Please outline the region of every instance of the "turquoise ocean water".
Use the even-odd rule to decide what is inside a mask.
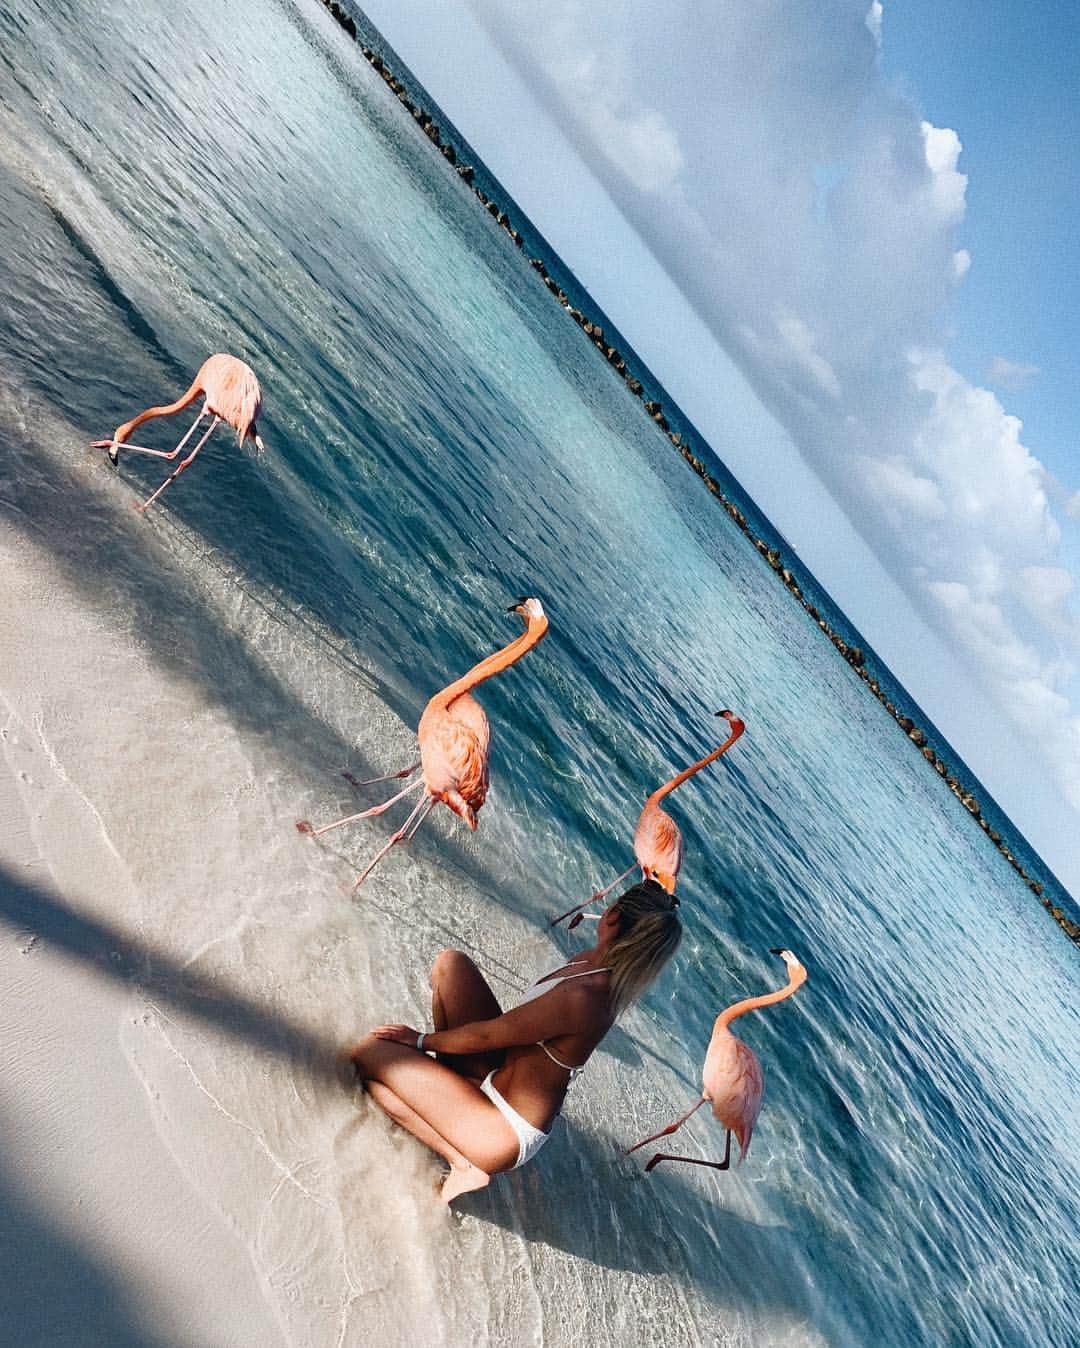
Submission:
[[[429,695],[514,630],[503,611],[519,594],[542,597],[553,623],[547,642],[513,673],[484,690],[495,732],[494,792],[468,856],[470,882],[539,927],[629,862],[629,840],[642,798],[716,741],[716,708],[735,707],[749,726],[737,749],[676,799],[688,850],[681,889],[689,932],[676,966],[642,1009],[654,1043],[664,1043],[680,1109],[692,1099],[712,1018],[723,1005],[777,982],[770,946],[795,949],[810,970],[806,989],[791,1003],[742,1023],[769,1076],[764,1115],[743,1169],[718,1178],[661,1169],[645,1184],[629,1164],[560,1214],[524,1177],[472,1202],[469,1220],[505,1226],[513,1217],[526,1246],[555,1245],[588,1264],[663,1271],[671,1249],[676,1280],[694,1286],[708,1307],[699,1342],[778,1341],[782,1333],[836,1344],[1067,1345],[1076,1333],[1079,994],[1074,950],[545,291],[527,264],[317,3],[182,1],[148,8],[16,0],[0,13],[0,376],[8,470],[0,470],[0,506],[17,528],[48,508],[50,486],[34,478],[32,438],[15,429],[47,405],[80,447],[150,401],[166,401],[213,350],[230,350],[257,368],[266,398],[264,465],[226,446],[224,437],[162,502],[192,564],[247,582],[326,638],[327,659],[354,661],[380,699],[410,725]],[[158,470],[132,458],[114,489],[127,495],[159,481]],[[703,1116],[682,1139],[695,1155],[723,1141]],[[117,595],[140,582],[120,558],[102,583]],[[623,1073],[651,1071],[650,1053],[621,1049]],[[459,846],[453,830],[433,832],[424,856]],[[755,1217],[734,1216],[727,1193],[750,1193]],[[545,1152],[535,1164],[536,1184],[559,1172]],[[608,1340],[603,1306],[594,1311],[597,1342]]]

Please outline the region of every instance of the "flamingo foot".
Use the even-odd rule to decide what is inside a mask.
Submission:
[[[721,1161],[715,1162],[710,1162],[703,1159],[678,1156],[670,1154],[660,1153],[653,1156],[645,1167],[645,1173],[648,1173],[663,1160],[668,1160],[703,1166],[720,1170],[726,1170],[730,1169],[731,1147],[731,1131],[727,1130],[725,1154]]]
[[[592,903],[607,896],[617,885],[635,870],[638,863],[636,861],[607,886],[593,893],[587,900],[550,921],[550,925],[554,926],[566,918],[578,913]],[[569,928],[571,929],[577,924],[573,921]]]
[[[669,1136],[683,1126],[692,1115],[706,1103],[707,1097],[702,1096],[691,1109],[678,1119],[656,1133],[647,1137],[638,1143],[623,1150],[623,1155],[628,1155],[651,1142],[655,1141],[662,1137]]]
[[[552,919],[549,925],[552,926],[556,925],[569,917],[574,917],[568,928],[572,930],[583,915],[580,911],[594,900],[596,896],[592,896],[591,898],[558,916]]]
[[[399,779],[404,779],[412,775],[421,765],[419,760],[399,771],[370,779],[357,779],[352,773],[345,771],[341,774],[352,787],[357,788],[368,785]]]
[[[405,796],[423,787],[424,783],[422,777],[381,804],[353,814],[315,829],[308,821],[299,821],[297,825],[298,831],[317,836],[346,824],[362,819],[380,815]],[[415,813],[409,817],[409,823],[415,817]]]
[[[644,1173],[648,1173],[661,1162],[666,1160],[704,1166],[708,1168],[713,1168],[719,1170],[727,1170],[731,1167],[729,1158],[719,1162],[710,1162],[703,1159],[677,1156],[672,1154],[658,1153],[652,1157],[645,1167]]]

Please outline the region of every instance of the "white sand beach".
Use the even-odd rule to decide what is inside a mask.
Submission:
[[[73,428],[37,409],[36,456],[22,455],[7,403],[8,452],[24,469],[18,497],[35,511],[0,516],[3,590],[1,863],[5,1181],[18,1223],[7,1234],[18,1275],[7,1316],[20,1344],[365,1344],[375,1324],[384,1344],[563,1341],[553,1328],[602,1296],[609,1342],[647,1309],[673,1317],[665,1342],[693,1342],[708,1309],[679,1286],[687,1252],[677,1243],[659,1257],[633,1216],[636,1169],[620,1161],[604,1121],[619,1116],[621,1132],[669,1107],[643,1079],[620,1082],[620,1062],[642,1062],[623,1031],[595,1059],[542,1163],[497,1180],[482,1214],[451,1215],[436,1202],[439,1163],[387,1123],[342,1078],[335,1053],[362,1029],[386,1016],[428,1024],[426,967],[444,944],[469,948],[503,996],[561,958],[539,925],[479,886],[473,858],[485,835],[464,844],[449,815],[415,853],[399,856],[355,898],[347,892],[356,867],[383,835],[379,820],[316,844],[295,832],[299,816],[330,817],[351,799],[340,770],[379,771],[407,760],[413,739],[334,640],[224,567],[163,512],[144,519],[130,510],[131,490],[75,442]],[[586,1184],[591,1214],[577,1249],[541,1197],[557,1190],[568,1202]],[[474,1269],[467,1289],[457,1284],[461,1267]]]

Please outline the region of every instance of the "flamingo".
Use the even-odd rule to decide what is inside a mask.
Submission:
[[[234,356],[220,353],[210,356],[199,369],[192,384],[183,396],[172,404],[148,408],[115,430],[113,439],[94,441],[92,447],[105,449],[112,464],[117,467],[121,448],[174,461],[206,416],[212,418],[209,427],[188,455],[146,501],[134,504],[137,510],[144,511],[191,464],[219,424],[224,421],[237,432],[239,445],[250,438],[260,452],[266,447],[257,432],[256,422],[261,410],[261,390],[256,376],[250,367]],[[127,444],[127,437],[142,423],[153,418],[173,415],[187,407],[202,395],[205,404],[191,427],[173,450],[163,451]]]
[[[722,745],[663,785],[648,798],[640,814],[634,837],[635,862],[605,888],[594,893],[585,901],[552,920],[551,926],[576,913],[569,926],[571,930],[587,915],[580,911],[589,904],[604,897],[632,872],[637,864],[642,870],[642,879],[654,879],[670,894],[674,894],[684,854],[684,842],[680,831],[674,820],[660,808],[660,802],[692,776],[724,754],[744,732],[745,724],[729,708],[714,713],[728,721],[732,733]]]
[[[358,888],[382,858],[397,843],[411,840],[435,804],[440,801],[476,831],[478,813],[486,798],[489,782],[490,726],[485,712],[470,690],[514,664],[542,640],[548,629],[548,621],[539,598],[521,598],[506,611],[520,614],[527,628],[518,638],[474,666],[468,673],[428,700],[417,730],[421,759],[400,771],[368,782],[407,777],[422,767],[422,777],[379,805],[315,829],[306,819],[295,826],[302,833],[316,836],[353,821],[380,814],[412,791],[423,788],[423,795],[401,828],[396,831],[356,880],[352,889]]]
[[[681,1161],[723,1170],[729,1169],[732,1132],[737,1137],[740,1149],[740,1163],[745,1158],[761,1106],[764,1088],[763,1069],[755,1053],[729,1029],[732,1021],[750,1011],[782,1001],[794,994],[807,978],[807,970],[790,950],[774,948],[769,952],[785,960],[789,977],[788,984],[777,991],[741,1001],[724,1010],[715,1022],[703,1069],[703,1096],[687,1113],[670,1125],[626,1150],[627,1155],[648,1143],[675,1132],[706,1102],[711,1102],[714,1116],[727,1131],[725,1155],[719,1163],[662,1153],[655,1154],[645,1167],[647,1173],[663,1160]]]

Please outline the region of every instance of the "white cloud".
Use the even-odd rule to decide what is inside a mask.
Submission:
[[[940,520],[946,515],[946,509],[937,483],[928,477],[919,476],[902,458],[889,460],[862,459],[861,464],[863,476],[869,490],[877,498],[887,515],[897,528],[901,527],[905,519],[913,515],[929,520]]]
[[[683,168],[683,160],[677,136],[659,113],[651,109],[633,113],[612,104],[597,103],[586,108],[586,119],[600,144],[605,145],[608,160],[628,178],[638,183],[644,191],[663,192],[671,186]]]
[[[1014,391],[1025,387],[1040,371],[1037,365],[1011,361],[999,355],[994,357],[985,376],[988,383],[1009,391]]]
[[[833,369],[816,349],[817,341],[816,335],[802,319],[789,315],[778,320],[777,329],[794,362],[808,372],[820,388],[837,400],[841,393],[839,382]]]
[[[910,441],[909,457],[937,479],[948,507],[948,531],[919,542],[969,556],[990,545],[1013,564],[1043,562],[1053,554],[1061,534],[1051,514],[1041,465],[1020,442],[1021,422],[1005,412],[995,395],[972,385],[950,367],[939,351],[914,351],[909,353],[913,386],[930,399]]]
[[[1017,594],[1021,601],[1036,620],[1058,635],[1063,644],[1076,643],[1080,628],[1068,607],[1068,601],[1076,588],[1075,579],[1069,571],[1059,566],[1028,566],[1022,568],[1018,576]]]
[[[841,397],[841,389],[835,371],[817,350],[817,336],[804,320],[792,314],[787,314],[775,319],[771,330],[762,335],[750,327],[744,328],[743,337],[747,344],[771,364],[777,377],[785,376],[789,389],[795,397],[802,397],[804,388],[808,387],[818,393],[823,391],[836,401]]]
[[[957,171],[957,165],[962,146],[956,132],[948,128],[936,128],[924,120],[921,125],[927,164],[933,174],[932,187],[932,197],[943,222],[949,224],[958,222],[964,214],[967,177]]]
[[[875,40],[876,46],[881,47],[882,35],[883,6],[880,0],[873,0],[870,8],[865,17],[865,23]]]
[[[491,35],[561,126],[632,226],[637,230],[862,534],[928,620],[951,641],[1005,713],[1038,745],[1070,799],[1080,801],[1080,723],[1068,700],[1075,628],[1055,509],[1080,519],[1080,494],[1055,489],[1045,469],[1023,444],[1021,424],[993,393],[962,378],[943,355],[950,305],[972,261],[956,235],[964,220],[967,183],[957,131],[929,124],[880,71],[881,5],[860,0],[731,0],[723,6],[656,7],[651,0],[625,0],[617,7],[549,0],[542,23],[513,0],[468,0]],[[997,357],[987,377],[1006,392],[1035,375],[1034,368]]]
[[[598,51],[574,44],[572,15],[559,16],[558,7],[548,17],[552,25],[552,39],[546,50],[545,68],[566,109],[580,122],[581,131],[610,167],[647,194],[662,193],[670,188],[686,165],[677,132],[659,109],[642,102],[622,58],[604,60]]]

